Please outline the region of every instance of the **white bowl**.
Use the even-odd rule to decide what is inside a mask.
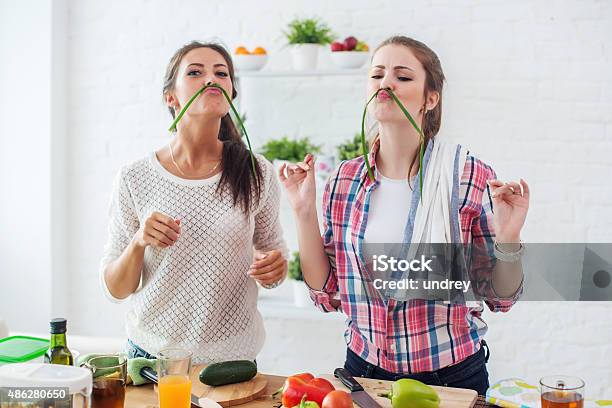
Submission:
[[[233,55],[233,61],[235,66],[237,70],[242,71],[255,71],[259,70],[266,64],[268,56],[265,54],[253,55],[243,54]]]
[[[336,51],[330,53],[334,64],[340,68],[359,68],[363,66],[368,59],[369,52],[365,51]]]

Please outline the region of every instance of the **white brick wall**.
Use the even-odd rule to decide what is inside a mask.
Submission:
[[[462,142],[493,166],[502,179],[526,178],[532,188],[532,203],[523,239],[533,242],[612,242],[612,190],[610,186],[612,147],[612,3],[607,1],[468,1],[432,0],[398,1],[257,1],[211,2],[195,1],[70,1],[68,5],[68,210],[67,235],[70,317],[72,330],[80,334],[122,334],[121,306],[107,304],[97,287],[97,266],[105,238],[106,208],[113,176],[120,166],[167,142],[168,117],[159,93],[166,62],[177,47],[192,39],[221,38],[230,47],[263,45],[271,54],[268,68],[287,69],[290,60],[280,32],[292,17],[317,15],[323,18],[341,38],[353,34],[373,46],[392,33],[401,33],[420,39],[438,51],[448,80],[444,101],[443,137]],[[563,372],[585,377],[590,392],[602,395],[612,382],[612,329],[610,304],[555,304],[533,303],[519,305],[508,314],[488,316],[492,357],[489,369],[493,380],[516,375],[534,380],[542,374]],[[249,131],[258,146],[270,137],[307,136],[329,148],[357,132],[365,90],[366,77],[304,79],[243,79],[241,106],[247,111]],[[322,330],[320,350],[342,350],[339,322],[295,322],[273,317],[268,318],[268,342],[262,356],[262,366],[283,373],[304,369],[304,358],[296,351],[314,340],[309,332]],[[330,371],[344,355],[312,352],[308,368]],[[295,246],[294,228],[286,221],[287,239]],[[329,59],[323,56],[322,65],[329,64]]]

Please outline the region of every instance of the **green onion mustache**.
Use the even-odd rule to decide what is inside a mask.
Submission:
[[[372,100],[376,98],[381,91],[387,92],[407,118],[419,135],[420,139],[419,164],[419,175],[420,193],[422,198],[423,186],[423,160],[425,149],[425,138],[421,129],[405,107],[390,88],[380,88],[370,97],[365,106],[363,111],[361,125],[361,136],[362,152],[370,179],[374,182],[375,178],[370,165],[368,155],[368,149],[365,136],[365,122],[367,109]]]
[[[176,126],[192,103],[198,97],[208,88],[213,87],[219,89],[222,93],[229,104],[232,111],[246,139],[250,154],[251,162],[254,174],[256,174],[256,168],[255,161],[249,137],[243,122],[225,89],[216,83],[208,82],[196,91],[181,110],[172,123],[168,130],[171,132],[176,132]]]

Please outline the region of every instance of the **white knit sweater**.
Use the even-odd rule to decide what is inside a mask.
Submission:
[[[111,203],[108,239],[101,264],[100,276],[103,289],[110,300],[117,301],[109,292],[103,277],[105,267],[120,256],[142,223],[152,211],[158,211],[181,220],[181,236],[174,246],[164,249],[146,247],[141,284],[138,290],[128,298],[131,302],[126,317],[126,327],[128,338],[152,355],[164,347],[175,346],[192,350],[195,364],[237,359],[254,359],[263,346],[265,335],[262,318],[257,308],[258,285],[247,274],[253,255],[253,248],[265,251],[279,248],[287,256],[279,219],[280,186],[272,165],[258,154],[257,159],[262,169],[263,181],[261,199],[247,220],[239,206],[233,206],[229,187],[216,192],[221,174],[202,180],[187,180],[174,176],[161,165],[152,152],[148,157],[122,168],[115,181]]]

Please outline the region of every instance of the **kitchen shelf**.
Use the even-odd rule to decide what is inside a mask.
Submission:
[[[250,71],[236,71],[236,78],[280,78],[303,77],[316,77],[339,76],[362,76],[367,74],[367,69],[363,68],[359,68],[357,69],[324,69],[300,71],[296,70],[272,70]]]

